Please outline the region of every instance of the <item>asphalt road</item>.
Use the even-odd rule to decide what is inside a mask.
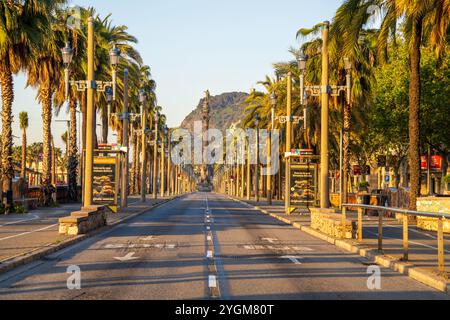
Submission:
[[[370,290],[367,284],[369,263],[358,256],[343,252],[331,245],[231,200],[215,194],[197,193],[175,200],[92,238],[35,262],[0,276],[0,299],[215,299],[388,299],[450,299],[446,295],[387,269],[381,269],[381,290]],[[81,273],[81,290],[68,290],[67,279],[74,276],[66,271],[72,266],[78,267]]]

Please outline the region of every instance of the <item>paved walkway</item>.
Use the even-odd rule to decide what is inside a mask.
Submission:
[[[409,230],[409,243],[410,247],[409,256],[409,263],[421,269],[437,274],[437,239],[436,232],[430,232],[421,230],[411,223]],[[383,234],[383,250],[384,255],[394,259],[400,261],[403,256],[402,237],[402,225],[398,220],[386,218],[384,223]],[[239,199],[253,206],[256,206],[280,217],[307,227],[310,226],[310,217],[305,211],[291,215],[286,215],[284,211],[284,202],[280,201],[274,201],[272,205],[268,207],[266,199],[261,199],[258,204],[253,200]],[[350,244],[371,249],[378,249],[378,217],[365,216],[363,220],[363,243],[359,244],[354,240],[347,240]],[[446,268],[447,276],[450,275],[450,235],[445,235]],[[347,212],[348,218],[357,222],[357,212]]]
[[[0,216],[0,265],[11,259],[26,255],[47,247],[55,245],[73,237],[58,234],[58,219],[62,217],[69,216],[71,212],[80,210],[82,204],[70,204],[68,205],[63,205],[57,208],[46,208],[34,210],[27,214],[18,215]],[[114,224],[130,215],[140,212],[164,200],[168,200],[166,198],[155,200],[149,198],[145,204],[141,203],[139,197],[130,197],[129,204],[129,208],[122,210],[115,214],[108,212],[108,225]]]

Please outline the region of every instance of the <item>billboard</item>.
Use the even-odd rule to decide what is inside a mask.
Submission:
[[[113,211],[117,211],[118,197],[119,178],[118,171],[118,158],[114,157],[94,157],[93,176],[93,203],[99,205],[105,205],[110,207]]]
[[[318,168],[317,164],[306,163],[308,164],[292,164],[290,168],[290,206],[294,208],[305,208],[314,207],[316,203],[317,199],[317,190],[318,182],[317,176]]]

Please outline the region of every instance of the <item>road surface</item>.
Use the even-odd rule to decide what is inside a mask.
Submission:
[[[76,245],[0,276],[0,299],[90,299],[222,299],[226,300],[243,299],[259,300],[268,299],[449,299],[447,295],[387,269],[381,268],[381,290],[368,289],[368,269],[371,265],[361,257],[341,251],[337,248],[221,195],[206,193],[195,193],[173,201]],[[69,290],[67,284],[76,286],[75,274],[66,272],[80,269],[81,289]]]

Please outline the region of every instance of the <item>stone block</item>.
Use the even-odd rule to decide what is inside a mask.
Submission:
[[[348,219],[344,224],[342,221],[342,215],[336,213],[336,211],[331,209],[311,209],[311,228],[319,231],[327,235],[337,239],[349,239],[356,238],[357,223]]]
[[[85,234],[107,225],[107,220],[106,211],[104,206],[92,206],[94,207],[84,208],[80,211],[76,211],[72,213],[70,217],[62,218],[59,221],[59,233],[69,235],[76,235]]]

